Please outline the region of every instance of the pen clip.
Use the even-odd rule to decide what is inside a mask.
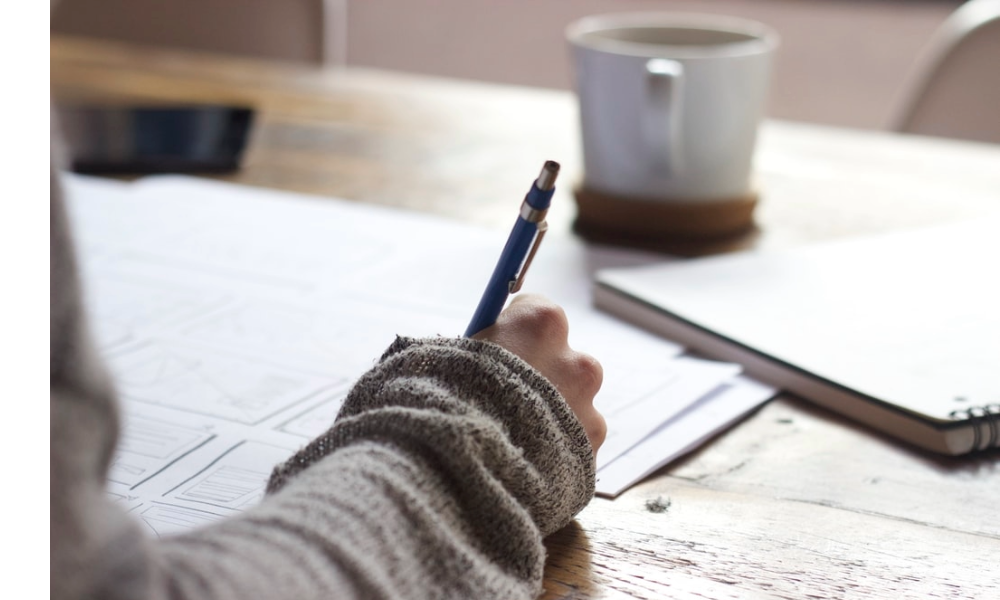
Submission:
[[[548,227],[547,221],[538,222],[536,234],[533,241],[533,244],[519,272],[513,281],[509,282],[508,287],[509,293],[516,293],[521,289],[526,273],[537,251],[542,239],[547,231]]]

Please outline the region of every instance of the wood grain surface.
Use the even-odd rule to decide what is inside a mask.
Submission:
[[[918,451],[789,396],[782,396],[699,450],[613,500],[595,499],[574,523],[550,538],[544,598],[993,598],[1000,587],[1000,452],[946,459]],[[560,160],[564,168],[549,220],[557,235],[571,235],[574,210],[572,187],[582,176],[575,100],[566,93],[353,69],[325,71],[296,65],[144,48],[80,39],[52,37],[51,86],[55,102],[228,102],[254,106],[260,113],[243,169],[223,180],[419,210],[497,228],[508,227],[512,212],[544,159]],[[761,198],[752,235],[694,249],[693,254],[748,248],[781,247],[969,218],[1000,210],[1000,148],[995,146],[769,121],[762,128],[757,158],[757,185]]]

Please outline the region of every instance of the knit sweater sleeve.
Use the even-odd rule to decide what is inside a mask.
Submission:
[[[593,497],[594,461],[585,432],[554,387],[523,361],[494,344],[466,339],[399,339],[351,391],[333,427],[273,472],[266,501],[237,519],[163,543],[170,574],[200,574],[176,579],[184,597],[311,597],[325,593],[347,598],[532,598],[540,592],[544,562],[543,537],[564,525]]]

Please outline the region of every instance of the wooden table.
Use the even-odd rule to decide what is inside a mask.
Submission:
[[[791,397],[782,396],[696,453],[662,471],[613,501],[596,498],[573,524],[550,538],[544,598],[803,598],[858,597],[881,598],[987,598],[1000,590],[1000,451],[964,458],[943,458],[915,450]],[[576,104],[571,94],[352,69],[325,71],[295,65],[156,50],[78,39],[52,38],[51,85],[56,100],[232,102],[254,105],[261,112],[243,170],[224,180],[417,209],[494,227],[508,227],[512,204],[544,159],[558,159],[565,168],[550,219],[555,231],[569,236],[574,212],[570,183],[581,177]],[[1000,210],[1000,147],[770,121],[763,126],[757,163],[762,202],[758,210],[759,232],[738,242],[709,250],[785,246],[959,219]],[[646,505],[657,498],[670,507],[658,513]]]

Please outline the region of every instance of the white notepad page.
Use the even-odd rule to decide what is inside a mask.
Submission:
[[[790,249],[710,258],[685,263],[601,271],[597,281],[659,309],[673,318],[691,324],[800,370],[911,412],[949,423],[952,410],[1000,403],[1000,218]]]

